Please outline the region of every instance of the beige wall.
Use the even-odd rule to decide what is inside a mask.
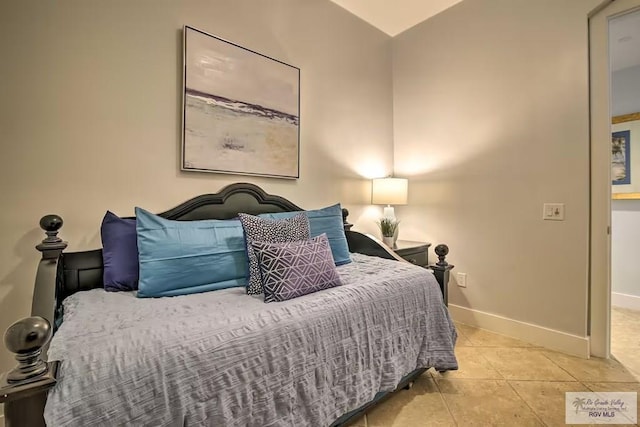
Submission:
[[[383,174],[392,170],[392,136],[391,38],[326,0],[209,0],[205,1],[147,0],[74,1],[4,0],[0,4],[0,123],[2,147],[0,159],[0,186],[3,206],[0,210],[0,331],[29,312],[35,271],[39,257],[34,247],[44,236],[38,227],[39,218],[46,213],[59,213],[66,221],[61,233],[72,251],[99,247],[99,223],[106,209],[129,216],[137,204],[153,211],[162,211],[198,194],[214,192],[230,182],[250,181],[310,209],[341,201],[352,210],[355,221],[365,212],[366,174]],[[179,172],[181,94],[182,26],[187,24],[301,68],[301,179],[290,180]],[[0,373],[14,363],[0,344]]]
[[[0,126],[1,132],[0,187],[4,207],[0,212],[0,331],[28,312],[38,254],[32,247],[44,237],[36,224],[43,213],[56,212],[66,219],[61,235],[70,242],[71,251],[99,247],[98,225],[106,208],[128,216],[136,204],[159,212],[197,194],[216,191],[227,183],[250,180],[309,209],[342,200],[360,230],[374,231],[363,177],[382,176],[392,171],[391,154],[394,150],[396,175],[411,177],[409,206],[395,208],[402,221],[400,238],[449,243],[456,271],[468,273],[468,288],[450,287],[451,303],[580,336],[586,335],[588,214],[588,121],[587,14],[600,0],[501,0],[467,0],[402,34],[393,40],[326,0],[246,0],[184,1],[156,0],[68,1],[6,0],[0,3]],[[181,28],[186,23],[301,68],[301,178],[295,181],[224,175],[179,172],[181,61]],[[566,222],[542,222],[542,202],[566,203]],[[0,352],[0,372],[13,364],[3,348]]]
[[[412,178],[409,205],[398,210],[404,224],[400,236],[451,244],[450,261],[456,265],[455,271],[468,273],[467,288],[450,287],[450,303],[460,306],[583,337],[587,334],[589,187],[589,134],[587,14],[600,0],[537,0],[467,0],[394,38],[393,53],[395,172]],[[566,222],[542,221],[543,202],[565,203]]]

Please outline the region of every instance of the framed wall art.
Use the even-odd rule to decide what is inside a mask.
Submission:
[[[630,131],[626,130],[627,131],[612,132],[612,184],[614,185],[631,184],[631,175],[630,166],[631,162],[630,155]]]
[[[184,26],[184,63],[182,155],[182,170],[289,178],[299,178],[299,89],[300,69],[191,27]]]

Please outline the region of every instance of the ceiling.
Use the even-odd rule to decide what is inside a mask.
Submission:
[[[330,0],[367,22],[393,37],[400,33],[463,0]]]
[[[625,14],[615,18],[610,21],[609,32],[609,39],[611,62],[611,70],[616,71],[635,66],[640,65],[640,10],[634,12]]]
[[[392,37],[441,12],[463,0],[394,0],[391,7],[391,0],[330,0],[343,8],[379,29]],[[627,68],[640,65],[640,11],[613,18],[610,23],[610,44],[611,66],[612,72]]]

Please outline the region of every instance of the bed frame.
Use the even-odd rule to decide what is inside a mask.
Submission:
[[[48,390],[55,385],[59,361],[45,362],[49,340],[62,321],[62,301],[73,293],[102,287],[103,266],[101,249],[77,252],[64,252],[67,246],[57,235],[63,224],[63,219],[56,215],[45,215],[39,223],[48,236],[35,248],[43,254],[38,267],[32,303],[31,317],[23,319],[13,324],[5,333],[5,343],[10,351],[16,354],[18,365],[14,370],[0,377],[0,403],[4,403],[5,421],[6,427],[45,426],[43,415]],[[158,215],[164,218],[174,220],[228,219],[236,217],[239,212],[255,214],[304,210],[283,197],[268,194],[256,185],[248,183],[235,183],[224,188],[218,193],[198,196]],[[350,252],[354,252],[406,262],[374,237],[349,230],[352,225],[347,222],[348,211],[343,208],[343,221]],[[445,245],[437,245],[436,252],[440,261],[431,267],[442,289],[447,289],[450,266],[445,259],[448,249]],[[381,392],[370,402],[340,417],[330,427],[346,426],[392,392]],[[418,369],[401,380],[395,389],[408,388],[425,369]]]

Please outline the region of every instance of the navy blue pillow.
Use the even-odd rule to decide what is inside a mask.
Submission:
[[[122,219],[108,210],[103,219],[101,227],[101,237],[103,248],[102,252],[104,269],[103,276],[104,289],[108,291],[129,291],[138,289],[139,267],[139,262],[135,219]]]

